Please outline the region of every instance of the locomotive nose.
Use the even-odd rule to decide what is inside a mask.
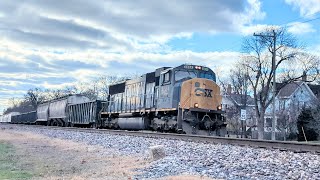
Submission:
[[[188,109],[196,108],[208,110],[219,110],[218,108],[220,105],[222,100],[222,96],[220,94],[220,89],[218,85],[213,81],[208,79],[200,78],[193,78],[182,83],[181,90],[180,104],[181,108]]]

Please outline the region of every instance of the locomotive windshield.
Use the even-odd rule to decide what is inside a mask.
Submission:
[[[200,72],[199,75],[200,78],[204,78],[213,80],[214,82],[215,80],[215,78],[213,74],[208,72]]]
[[[188,71],[180,70],[179,71],[175,71],[175,79],[176,83],[178,81],[191,79],[197,77],[197,76],[196,72],[192,71]]]
[[[194,78],[203,78],[213,80],[215,83],[216,79],[215,74],[212,70],[207,67],[194,65],[181,65],[175,70],[174,75],[175,81],[178,82],[188,80]]]
[[[179,71],[175,71],[175,80],[176,82],[181,81],[183,81],[198,77],[198,78],[202,78],[209,79],[215,81],[215,77],[214,74],[213,74],[209,72],[189,71],[181,70],[177,70]]]

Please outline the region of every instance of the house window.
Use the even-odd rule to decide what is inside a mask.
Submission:
[[[279,101],[279,110],[284,110],[286,108],[285,105],[285,100],[281,101]]]
[[[302,101],[298,101],[298,108],[300,109],[305,108],[306,103]]]
[[[268,127],[272,127],[272,118],[266,118],[266,122],[265,126]]]

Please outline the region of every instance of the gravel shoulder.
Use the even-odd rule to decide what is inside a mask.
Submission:
[[[33,179],[154,179],[170,179],[174,180],[181,179],[208,179],[212,178],[219,179],[280,179],[320,179],[320,154],[304,153],[285,152],[277,150],[235,146],[231,145],[201,143],[162,138],[149,138],[126,135],[119,135],[90,132],[82,132],[73,130],[69,131],[65,129],[55,129],[44,127],[9,125],[4,125],[0,124],[0,141],[4,141],[9,143],[17,149],[16,156],[21,159],[20,164],[23,170],[30,171],[35,175]],[[165,157],[152,161],[148,153],[150,147],[157,147],[161,146],[164,150]]]

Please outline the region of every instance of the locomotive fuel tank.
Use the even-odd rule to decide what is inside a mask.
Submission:
[[[133,117],[129,118],[123,117],[122,118],[118,118],[118,124],[120,128],[120,129],[135,130],[141,130],[148,129],[149,124],[149,120],[147,118],[143,117]]]

